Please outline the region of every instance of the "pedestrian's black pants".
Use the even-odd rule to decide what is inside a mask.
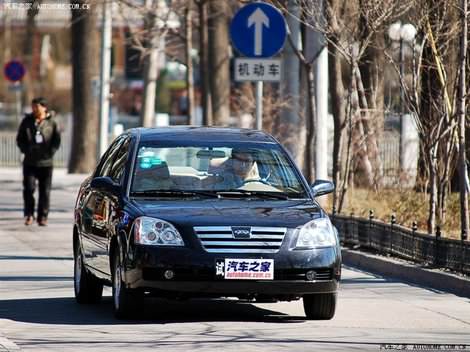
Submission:
[[[23,188],[24,210],[24,216],[34,216],[35,200],[34,195],[36,183],[36,179],[38,181],[39,195],[38,203],[37,220],[47,219],[49,208],[52,173],[53,167],[40,167],[23,165]]]

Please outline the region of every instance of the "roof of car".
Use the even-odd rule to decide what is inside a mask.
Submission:
[[[137,128],[130,130],[131,133],[136,134],[140,134],[141,141],[151,141],[155,140],[162,141],[189,141],[187,140],[215,142],[219,141],[232,142],[246,142],[269,143],[276,143],[276,141],[270,134],[257,130],[235,128],[213,127],[176,126],[171,126],[169,127],[145,128]]]

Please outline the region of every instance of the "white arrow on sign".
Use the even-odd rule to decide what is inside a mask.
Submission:
[[[263,25],[269,28],[270,22],[269,24],[269,19],[261,8],[258,7],[248,18],[248,27],[255,25],[255,29],[254,33],[255,37],[255,45],[254,51],[255,55],[262,55],[262,33]]]

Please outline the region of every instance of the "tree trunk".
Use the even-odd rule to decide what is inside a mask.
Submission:
[[[307,75],[307,83],[308,87],[307,92],[308,105],[307,114],[305,119],[306,123],[306,135],[305,158],[305,169],[306,171],[305,176],[310,185],[314,179],[313,168],[313,159],[314,155],[313,148],[315,127],[314,125],[316,109],[315,111],[316,104],[315,106],[314,75],[314,69],[313,64],[308,64],[308,63],[304,65]]]
[[[378,145],[376,131],[374,127],[374,124],[371,119],[370,111],[359,67],[356,67],[355,74],[357,81],[358,93],[362,107],[361,121],[364,129],[364,136],[367,147],[369,161],[372,160],[373,169],[372,172],[372,177],[373,183],[368,186],[374,186],[375,190],[381,184],[382,172],[382,165]],[[368,178],[370,181],[370,176]]]
[[[213,124],[212,112],[211,95],[210,89],[209,68],[208,41],[207,10],[207,0],[200,0],[197,2],[199,15],[199,62],[201,89],[201,101],[203,117],[203,125],[208,126]]]
[[[186,65],[187,69],[186,74],[187,98],[188,102],[187,111],[188,117],[188,121],[191,126],[196,124],[195,118],[195,114],[194,83],[193,75],[192,48],[192,0],[188,0],[187,8],[185,12],[186,34]]]
[[[344,203],[347,190],[350,183],[350,178],[352,173],[351,169],[352,159],[353,134],[353,109],[356,108],[357,109],[357,100],[354,95],[355,85],[354,72],[351,67],[350,74],[350,82],[348,90],[347,113],[346,112],[348,129],[347,138],[348,136],[346,151],[346,161],[344,169],[344,174],[342,178],[342,183],[339,195],[337,212],[341,213]],[[354,110],[355,114],[357,110]]]
[[[364,178],[367,185],[371,187],[374,183],[373,167],[369,157],[369,152],[367,140],[367,134],[365,129],[360,106],[359,86],[360,80],[357,73],[358,69],[357,63],[353,57],[353,61],[351,66],[352,74],[351,72],[352,92],[352,106],[354,117],[353,122],[354,126],[353,131],[354,150],[356,154],[355,158],[357,167],[355,174],[360,171],[362,176],[360,181],[364,182]]]
[[[29,105],[34,97],[35,91],[36,79],[35,74],[38,67],[35,64],[33,60],[33,52],[38,45],[40,45],[37,40],[41,38],[38,36],[35,19],[39,11],[38,5],[42,4],[42,0],[34,0],[31,7],[27,10],[26,28],[25,39],[23,47],[23,60],[26,70],[26,74],[22,80],[23,90],[23,94],[22,105]]]
[[[211,95],[213,123],[217,125],[226,126],[229,124],[230,110],[230,87],[229,56],[229,49],[230,45],[228,31],[228,13],[229,9],[227,1],[213,0],[209,0],[209,61],[211,70],[210,77]]]
[[[88,173],[92,171],[96,165],[98,120],[97,91],[96,87],[99,64],[99,52],[98,31],[96,31],[97,17],[97,6],[92,5],[89,10],[73,10],[71,31],[72,35],[72,57],[73,79],[72,95],[73,103],[73,129],[71,155],[69,160],[68,171],[71,173]],[[87,0],[75,0],[82,4],[87,3]]]
[[[430,185],[429,211],[427,226],[428,226],[428,233],[431,234],[435,233],[436,220],[437,192],[437,180],[436,169],[437,169],[435,157],[437,146],[435,146],[429,151],[430,177],[429,181]]]
[[[367,114],[369,118],[368,125],[370,142],[376,155],[371,158],[374,160],[375,178],[378,186],[382,184],[383,170],[383,166],[380,158],[379,145],[378,141],[382,139],[384,127],[384,82],[383,67],[385,67],[384,42],[384,36],[380,33],[375,33],[372,38],[371,41],[359,63],[359,71],[362,78],[363,90],[368,107]],[[367,26],[367,32],[371,29]]]
[[[344,169],[342,153],[343,149],[344,129],[345,128],[346,110],[345,91],[342,78],[343,71],[342,73],[341,57],[335,45],[328,43],[329,59],[329,82],[331,99],[331,103],[334,122],[333,156],[333,180],[336,186],[333,203],[335,208],[339,208],[338,198],[339,188],[342,172]],[[339,38],[335,35],[329,39],[335,43],[338,43]]]
[[[385,66],[385,56],[384,52],[385,44],[385,38],[383,32],[379,31],[371,35],[371,27],[367,24],[367,20],[363,16],[364,12],[361,12],[360,25],[363,39],[370,37],[370,42],[359,62],[359,67],[364,86],[364,90],[370,110],[369,114],[371,118],[371,123],[378,141],[380,140],[383,133],[384,123],[384,80],[383,69]]]
[[[462,240],[466,240],[469,233],[469,219],[468,196],[469,191],[466,157],[465,118],[466,120],[466,66],[468,42],[468,4],[467,0],[461,0],[461,23],[462,29],[460,41],[460,53],[459,58],[460,76],[458,98],[459,132],[459,182],[460,204],[461,226],[461,236]]]
[[[145,42],[146,49],[144,61],[144,84],[142,101],[141,120],[141,126],[146,127],[154,127],[155,121],[156,87],[157,88],[158,69],[159,43],[160,38],[156,33],[155,29],[158,25],[157,22],[157,18],[155,13],[157,6],[154,0],[146,0],[145,3],[146,10],[148,11],[147,16],[145,19],[145,28],[146,34],[144,42]]]
[[[5,64],[12,58],[11,55],[12,40],[11,39],[12,30],[11,25],[11,15],[8,10],[3,13],[3,20],[2,25],[4,29],[2,35],[2,40],[4,48],[3,49],[1,55],[0,67],[4,67]],[[9,94],[7,89],[9,84],[8,80],[4,79],[0,79],[0,95],[5,102],[9,99],[7,98]],[[18,125],[22,116],[17,116],[18,121],[16,121]]]

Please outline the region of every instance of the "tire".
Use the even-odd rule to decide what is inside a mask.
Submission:
[[[88,304],[97,303],[101,300],[103,291],[103,283],[89,272],[85,267],[83,260],[83,256],[80,245],[77,242],[75,246],[74,257],[74,285],[75,297],[76,301],[80,304]]]
[[[314,320],[329,320],[333,318],[335,313],[337,298],[337,293],[324,293],[322,294],[312,294],[303,296],[303,302],[305,314],[307,319]]]
[[[143,294],[142,292],[126,288],[123,278],[123,266],[119,254],[119,250],[116,250],[112,262],[112,266],[113,270],[112,275],[112,291],[114,315],[119,319],[124,319],[135,318],[141,313],[143,306]]]

